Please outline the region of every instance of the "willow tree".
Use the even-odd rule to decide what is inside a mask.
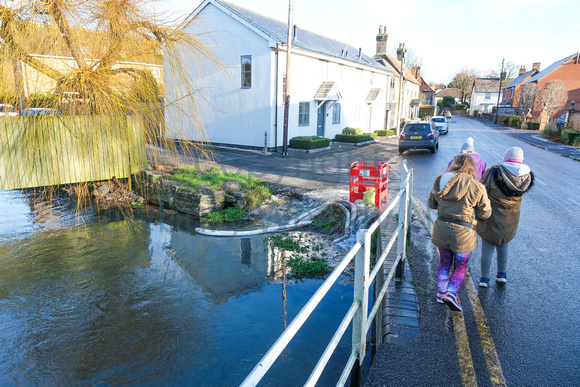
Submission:
[[[145,117],[147,129],[145,135],[149,143],[156,143],[162,135],[176,139],[183,138],[179,128],[164,128],[162,119],[163,104],[187,103],[183,99],[195,97],[195,90],[188,90],[181,101],[162,101],[163,85],[155,79],[170,71],[173,79],[184,78],[186,64],[180,62],[185,57],[176,54],[185,50],[193,55],[187,60],[194,63],[196,55],[211,58],[210,52],[192,36],[185,33],[178,24],[156,15],[148,2],[141,0],[24,0],[19,1],[5,1],[0,8],[0,99],[9,99],[24,108],[32,88],[59,97],[50,99],[57,108],[73,107],[71,114],[107,118],[110,125],[100,125],[93,128],[95,137],[106,136],[116,129],[115,120],[125,121],[127,114]],[[161,52],[170,57],[161,69]],[[29,146],[33,148],[43,139],[39,135]],[[180,86],[187,88],[189,83],[184,79]],[[34,78],[30,87],[31,73]],[[158,73],[154,77],[152,69]]]

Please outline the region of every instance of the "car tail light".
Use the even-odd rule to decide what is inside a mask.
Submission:
[[[402,133],[401,131],[400,138],[402,138],[406,137],[406,135],[403,131]]]
[[[436,135],[434,134],[436,133],[432,132],[428,134],[427,133],[427,137],[433,137]]]

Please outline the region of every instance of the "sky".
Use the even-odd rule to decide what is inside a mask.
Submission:
[[[395,0],[294,0],[294,24],[301,28],[362,48],[363,52],[370,56],[375,54],[377,34],[380,26],[386,26],[388,35],[388,52],[392,53],[402,42],[422,60],[421,74],[429,82],[449,83],[455,74],[464,68],[474,69],[484,76],[493,71],[499,73],[503,59],[525,67],[530,71],[534,62],[540,62],[542,70],[556,61],[580,51],[580,0],[417,0],[413,1]],[[289,0],[229,0],[229,2],[284,22],[288,21]],[[155,0],[156,10],[168,12],[174,18],[186,16],[200,4],[200,0]]]

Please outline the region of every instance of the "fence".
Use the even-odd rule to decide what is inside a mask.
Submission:
[[[136,116],[101,117],[91,116],[67,116],[17,117],[0,117],[0,190],[16,189],[74,183],[80,182],[106,180],[113,177],[124,178],[146,167],[145,138],[142,121]]]
[[[402,172],[400,190],[392,202],[372,225],[367,229],[358,230],[356,242],[346,255],[268,351],[243,382],[241,386],[256,386],[308,318],[350,262],[355,258],[354,301],[319,360],[304,386],[315,386],[325,367],[352,320],[352,349],[351,354],[344,368],[337,385],[342,386],[346,383],[357,360],[359,365],[363,364],[366,351],[366,339],[374,319],[381,306],[391,280],[396,273],[400,277],[402,263],[405,258],[405,252],[407,233],[410,217],[413,180],[413,170],[408,170],[404,160]],[[377,260],[372,272],[370,272],[370,259],[371,237],[374,231],[382,225],[398,203],[398,225],[392,236]],[[388,254],[397,241],[397,252],[396,257],[382,286],[369,313],[369,290],[370,286],[381,271]],[[379,232],[376,237],[381,237]]]

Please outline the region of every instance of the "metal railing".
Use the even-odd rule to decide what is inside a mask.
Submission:
[[[304,386],[314,386],[320,377],[325,367],[352,320],[352,349],[351,354],[336,385],[343,386],[346,382],[358,358],[359,365],[363,364],[366,351],[367,336],[373,321],[380,308],[390,282],[394,275],[402,277],[402,263],[406,257],[405,252],[407,233],[410,217],[413,180],[413,170],[408,170],[405,159],[402,170],[400,190],[392,202],[372,225],[367,229],[362,229],[357,232],[355,244],[289,325],[242,383],[244,387],[257,385],[342,273],[350,262],[355,259],[354,297],[352,305],[346,314]],[[378,258],[371,273],[370,271],[370,259],[371,237],[373,233],[387,218],[398,203],[398,224],[396,229]],[[397,250],[396,257],[369,313],[369,289],[378,274],[395,242],[397,242]]]

